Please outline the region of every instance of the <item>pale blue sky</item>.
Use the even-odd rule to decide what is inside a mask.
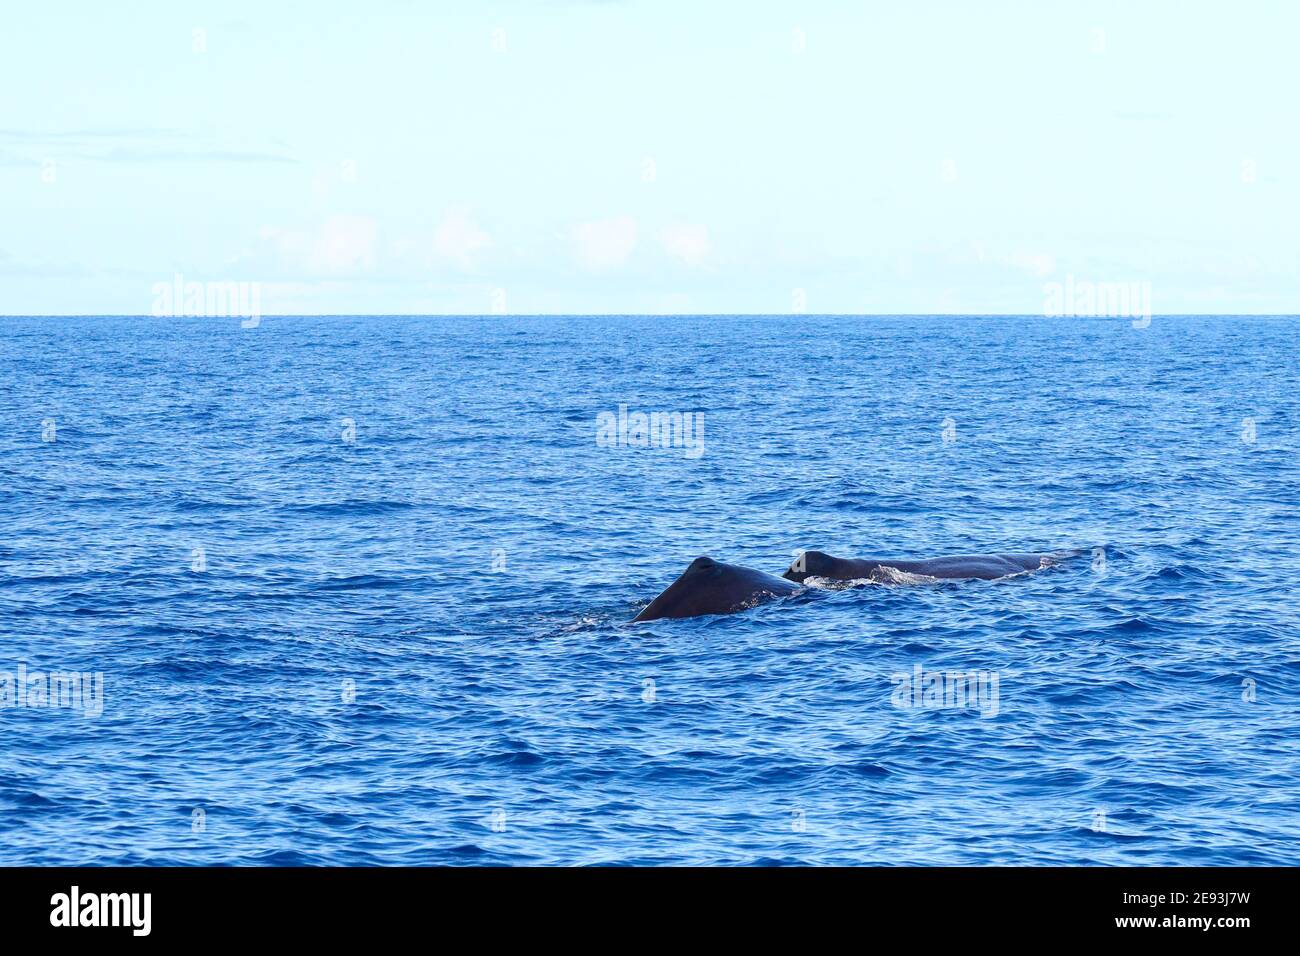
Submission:
[[[118,7],[86,1],[9,5],[0,37],[0,313],[150,313],[154,282],[184,279],[260,281],[264,313],[485,313],[500,289],[509,312],[791,312],[802,289],[808,312],[1041,312],[1046,281],[1150,281],[1155,312],[1300,312],[1300,6],[1287,2],[890,3],[519,0],[512,2],[137,2]]]

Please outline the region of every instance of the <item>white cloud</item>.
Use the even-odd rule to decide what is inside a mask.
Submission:
[[[327,197],[333,190],[335,182],[334,178],[329,171],[319,171],[314,173],[311,179],[311,190],[314,196],[321,198]]]
[[[996,251],[991,254],[987,253],[983,243],[977,241],[974,246],[977,259],[982,263],[987,262],[1022,270],[1039,277],[1044,277],[1056,271],[1056,258],[1049,253],[1032,251],[1016,250],[1009,252]]]
[[[637,224],[633,218],[625,216],[612,219],[582,223],[575,227],[572,234],[579,262],[587,268],[597,270],[613,268],[626,262],[635,247],[637,239]]]
[[[332,217],[326,221],[317,235],[309,264],[319,271],[330,272],[352,271],[357,269],[368,270],[374,267],[376,241],[378,236],[378,223],[373,217],[340,215]]]
[[[464,210],[453,210],[445,214],[435,232],[433,244],[435,256],[450,261],[467,272],[474,267],[476,254],[492,245],[492,238]]]
[[[660,235],[660,240],[665,251],[668,255],[694,267],[703,263],[713,251],[707,226],[688,224],[678,224],[665,228]]]
[[[274,242],[282,259],[289,265],[318,274],[342,274],[369,271],[375,267],[378,224],[374,217],[353,215],[335,215],[324,221],[316,231],[284,230],[268,226],[262,228],[259,234],[262,239]]]
[[[1005,259],[1006,264],[1025,270],[1036,276],[1046,276],[1052,274],[1056,268],[1056,261],[1054,256],[1046,253],[1015,253]]]

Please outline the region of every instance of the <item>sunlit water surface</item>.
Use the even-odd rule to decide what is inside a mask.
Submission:
[[[103,672],[104,711],[9,706],[0,711],[0,863],[124,864],[1295,864],[1300,858],[1299,380],[1294,318],[1157,318],[1144,330],[1123,319],[754,317],[267,318],[254,330],[227,319],[0,319],[0,670]],[[1026,578],[813,590],[734,616],[626,624],[697,555],[778,572],[805,546],[853,557],[1082,548],[1082,556]],[[619,408],[704,413],[704,453],[600,445],[596,417]],[[895,677],[916,669],[997,674],[996,709],[896,706]]]

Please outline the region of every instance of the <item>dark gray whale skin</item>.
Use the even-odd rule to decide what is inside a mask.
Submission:
[[[773,574],[739,566],[720,563],[708,557],[699,557],[666,589],[633,619],[633,623],[666,618],[678,618],[729,613],[751,607],[761,601],[790,594],[800,590],[800,586]]]
[[[943,579],[994,579],[1038,569],[1055,563],[1052,555],[1037,553],[1019,553],[951,556],[920,560],[872,559],[854,559],[838,558],[819,551],[804,551],[782,576],[788,580],[801,583],[808,577],[819,577],[834,580],[848,580],[871,579],[879,569],[886,568]]]

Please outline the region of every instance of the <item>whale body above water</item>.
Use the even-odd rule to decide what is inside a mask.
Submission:
[[[819,551],[803,551],[782,576],[737,565],[725,564],[704,555],[694,560],[684,572],[633,619],[633,623],[656,620],[732,613],[797,592],[808,578],[842,581],[870,581],[897,582],[899,574],[917,576],[921,579],[996,579],[1053,566],[1059,558],[1080,552],[965,555],[916,560],[838,558]]]
[[[855,559],[835,557],[820,551],[806,551],[801,553],[784,573],[783,578],[801,583],[810,577],[844,581],[888,579],[890,571],[939,579],[979,579],[990,580],[1053,566],[1058,555],[1039,553],[1008,553],[981,555],[960,555],[917,560],[891,559]]]
[[[715,561],[711,558],[703,556],[694,560],[680,576],[632,620],[638,622],[667,618],[679,618],[713,614],[724,614],[754,606],[769,599],[790,594],[800,590],[800,586],[784,578],[765,572]]]

